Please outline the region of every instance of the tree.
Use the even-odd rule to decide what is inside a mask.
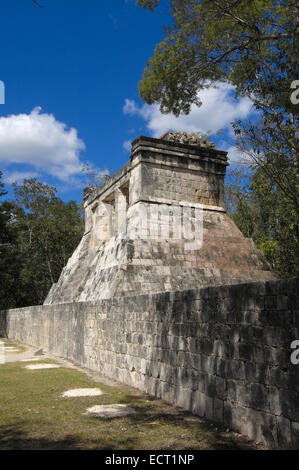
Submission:
[[[25,261],[22,271],[23,282],[34,291],[35,303],[42,303],[51,285],[58,280],[61,271],[80,240],[83,232],[83,222],[78,213],[80,209],[74,201],[66,203],[56,197],[56,189],[33,178],[25,180],[21,186],[14,184],[15,203],[20,211],[19,217],[17,222],[19,231],[18,240],[19,248]]]
[[[240,168],[236,167],[228,170],[225,181],[225,202],[226,208],[232,218],[246,238],[253,238],[255,233],[257,232],[257,228],[256,221],[257,223],[256,213],[251,203],[251,193],[249,185],[250,178],[252,177],[252,173],[246,168]]]
[[[16,233],[13,229],[12,224],[14,217],[14,206],[11,202],[3,201],[0,205],[0,309],[8,308],[18,306],[16,299],[19,299],[18,288],[19,285],[18,280],[21,260],[17,249],[16,248]],[[4,189],[4,185],[1,181],[2,173],[0,170],[0,197],[5,195],[8,193]]]
[[[7,191],[4,190],[4,184],[1,180],[3,176],[3,174],[0,170],[0,197],[1,197],[6,194],[7,194]]]
[[[7,221],[4,213],[1,209],[1,205],[0,208],[0,250],[1,248],[7,240],[7,226],[6,228]],[[0,170],[0,197],[1,197],[7,194],[7,192],[8,191],[4,190],[4,183],[1,181],[3,176],[3,174]]]
[[[159,103],[162,113],[189,113],[192,104],[201,105],[198,93],[203,87],[212,86],[217,81],[228,81],[236,88],[236,95],[249,98],[259,115],[252,120],[233,122],[236,138],[236,147],[249,157],[250,167],[255,172],[254,189],[238,193],[238,210],[233,214],[245,234],[260,230],[263,224],[257,223],[252,211],[258,210],[259,217],[264,217],[269,227],[267,240],[258,243],[265,253],[272,253],[272,264],[282,275],[295,272],[286,261],[283,268],[280,260],[287,260],[288,251],[295,260],[294,250],[299,250],[293,239],[299,231],[298,174],[298,103],[290,98],[294,88],[298,86],[299,4],[293,0],[170,0],[173,26],[166,29],[165,39],[157,45],[153,56],[147,64],[139,85],[140,97],[150,104]],[[160,0],[137,0],[139,5],[154,11]],[[263,211],[262,198],[268,203],[269,194],[273,210]],[[273,224],[279,215],[282,222]],[[254,240],[260,240],[259,235],[253,235]]]
[[[246,237],[252,238],[259,249],[263,251],[266,259],[279,277],[284,278],[298,276],[299,256],[299,240],[298,227],[296,223],[296,214],[293,207],[280,189],[274,186],[271,181],[261,169],[249,173],[247,169],[233,169],[228,172],[226,180],[226,207],[233,220]]]
[[[173,28],[166,28],[166,38],[156,46],[154,55],[146,66],[140,86],[141,97],[148,103],[160,102],[162,112],[172,112],[177,115],[181,112],[189,113],[192,103],[200,104],[198,97],[198,91],[207,85],[207,81],[227,80],[236,86],[238,93],[248,96],[257,107],[269,109],[279,105],[291,109],[290,94],[291,81],[298,79],[296,71],[299,29],[299,6],[295,0],[274,1],[270,0],[170,0],[173,20]],[[153,11],[160,0],[137,0],[138,4]]]
[[[87,181],[88,179],[87,185],[84,190],[85,195],[86,194],[91,192],[102,185],[103,184],[110,179],[109,173],[108,170],[103,171],[99,171],[87,165],[83,165],[81,171],[81,172],[87,176]]]
[[[44,5],[42,5],[36,0],[32,0],[32,3],[34,7],[44,8]]]
[[[227,81],[234,85],[238,96],[244,96],[250,99],[260,114],[259,122],[235,123],[235,131],[238,136],[237,145],[241,150],[249,155],[255,166],[264,168],[269,177],[285,191],[286,197],[291,197],[298,213],[298,205],[294,197],[294,192],[298,193],[298,156],[299,150],[296,132],[298,128],[298,106],[291,101],[292,85],[298,81],[297,67],[299,39],[299,6],[296,0],[199,0],[170,0],[174,27],[166,29],[166,38],[156,46],[154,55],[147,64],[139,88],[141,98],[150,104],[159,102],[162,113],[188,113],[192,104],[201,105],[198,95],[199,90],[218,81]],[[282,172],[275,173],[271,167],[273,156],[279,154],[283,168],[288,167],[288,177],[281,181]],[[138,0],[138,4],[153,11],[160,2],[156,0]]]
[[[15,198],[12,202],[4,201],[0,207],[0,214],[5,217],[6,236],[7,243],[1,253],[1,274],[3,289],[0,298],[0,308],[8,308],[39,304],[43,302],[52,284],[57,281],[61,272],[80,240],[83,232],[83,220],[79,213],[81,208],[73,201],[65,203],[57,197],[55,188],[40,182],[36,178],[24,180],[22,185],[13,184]]]

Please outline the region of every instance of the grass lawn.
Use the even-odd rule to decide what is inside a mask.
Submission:
[[[114,387],[105,385],[91,379],[85,373],[66,367],[44,370],[26,370],[24,361],[0,364],[0,450],[9,449],[97,449],[109,450],[156,449],[187,450],[198,449],[255,449],[244,439],[237,438],[233,433],[218,432],[205,422],[187,412],[141,393],[125,387]],[[125,417],[108,419],[82,415],[89,406],[123,403],[135,409],[136,413]],[[89,388],[99,387],[105,394],[96,397],[62,398],[61,394],[65,391],[74,388]],[[39,362],[55,363],[55,361],[43,358]]]

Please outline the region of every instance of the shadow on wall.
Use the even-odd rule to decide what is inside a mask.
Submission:
[[[274,304],[284,290],[283,281],[278,281],[274,287],[275,292],[271,290],[272,283],[260,284],[248,284],[226,287],[205,288],[198,291],[188,291],[160,294],[154,298],[153,310],[156,314],[153,330],[152,355],[145,372],[148,377],[147,388],[149,393],[182,407],[223,427],[240,432],[259,442],[263,442],[273,447],[288,448],[296,443],[297,426],[291,422],[299,420],[298,398],[299,380],[297,368],[290,362],[289,350],[294,334],[292,295],[288,298],[290,314],[276,310],[279,306]]]
[[[8,338],[8,334],[7,317],[8,312],[6,311],[0,311],[0,337],[7,338]]]
[[[20,331],[24,333],[24,342],[33,332],[32,343],[48,344],[51,352],[74,360],[80,364],[100,371],[110,377],[141,389],[154,396],[161,398],[231,430],[235,430],[259,442],[281,448],[290,446],[291,441],[298,449],[299,435],[299,418],[298,395],[299,384],[298,367],[290,362],[290,345],[294,339],[299,338],[298,295],[299,280],[291,280],[244,284],[128,297],[92,303],[78,303],[30,308],[26,314],[16,318],[17,310],[0,313],[0,335],[7,331],[13,337],[21,339]],[[99,357],[93,353],[96,349],[100,351]]]

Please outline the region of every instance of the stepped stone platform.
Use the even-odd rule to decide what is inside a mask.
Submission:
[[[246,239],[226,213],[224,202],[224,180],[227,164],[227,152],[221,151],[193,136],[168,132],[159,139],[140,136],[132,142],[131,160],[97,189],[86,191],[84,197],[85,219],[85,232],[79,245],[63,270],[57,283],[53,285],[44,303],[49,304],[89,301],[142,294],[184,290],[217,285],[227,285],[276,279],[260,252],[251,239]]]

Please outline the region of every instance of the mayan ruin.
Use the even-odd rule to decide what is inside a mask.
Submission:
[[[227,153],[216,149],[211,145],[189,134],[167,132],[159,139],[141,136],[133,140],[130,161],[98,189],[86,193],[84,201],[85,217],[85,232],[79,245],[65,267],[57,284],[53,286],[44,304],[98,300],[108,298],[197,288],[206,286],[236,284],[244,282],[264,281],[274,279],[272,272],[251,239],[246,239],[226,213],[224,202],[224,180],[227,164]]]
[[[270,458],[270,450],[299,450],[299,132],[299,7],[298,0],[116,0],[112,1],[10,0],[1,8],[0,127],[0,450],[17,451],[17,456],[46,456],[26,450],[74,451],[76,466],[80,450],[97,456],[99,466],[118,465],[139,469],[154,465],[192,465],[200,467],[218,457],[222,465],[247,455]]]

